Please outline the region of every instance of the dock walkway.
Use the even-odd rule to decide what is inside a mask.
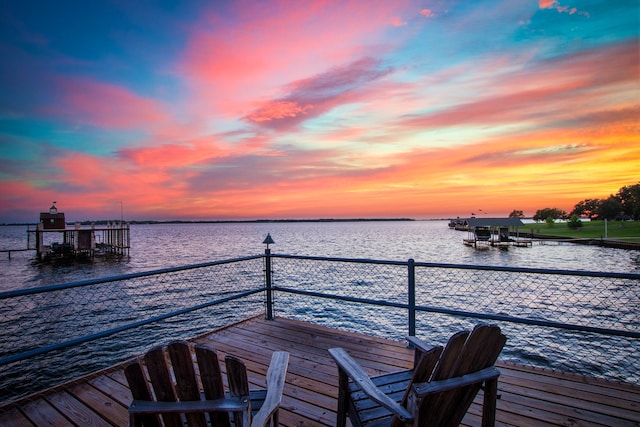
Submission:
[[[216,348],[220,355],[233,354],[244,360],[248,367],[251,382],[254,387],[264,387],[264,377],[272,352],[278,350],[290,351],[290,361],[280,418],[281,424],[287,426],[334,426],[336,421],[337,369],[326,349],[343,346],[371,375],[409,368],[412,362],[412,351],[403,343],[342,331],[304,322],[280,318],[272,322],[255,317],[199,337],[194,341],[206,343]],[[587,426],[640,426],[640,387],[576,375],[553,372],[548,370],[501,362],[497,409],[497,425],[506,426],[558,425]],[[9,408],[0,408],[0,426],[65,426],[70,425],[123,426],[128,424],[127,407],[131,399],[121,365],[63,385],[26,399]],[[475,403],[463,421],[463,425],[475,426],[480,424],[481,407]]]

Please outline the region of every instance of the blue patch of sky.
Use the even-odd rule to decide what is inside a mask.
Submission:
[[[33,154],[30,150],[25,150],[25,143],[40,145],[54,145],[56,149],[74,151],[97,156],[112,156],[120,148],[132,145],[146,136],[142,132],[136,131],[126,131],[112,132],[80,125],[76,127],[64,127],[46,122],[34,120],[1,120],[0,124],[3,142],[0,148],[0,157],[11,159],[26,158]]]
[[[575,13],[561,12],[555,9],[540,9],[516,35],[516,40],[521,41],[534,40],[544,40],[548,47],[547,52],[551,57],[561,53],[568,53],[598,46],[604,44],[638,37],[640,26],[640,4],[637,0],[627,1],[589,1],[577,2],[571,6],[576,7]]]
[[[9,10],[11,25],[7,25],[0,33],[3,40],[11,40],[25,52],[38,55],[40,66],[56,73],[88,77],[106,83],[122,84],[141,95],[150,97],[158,95],[158,91],[169,92],[175,90],[176,80],[170,73],[170,64],[182,47],[188,34],[183,30],[186,24],[182,19],[188,20],[197,15],[198,3],[164,2],[123,2],[83,1],[39,2],[36,8],[32,2],[11,2]]]

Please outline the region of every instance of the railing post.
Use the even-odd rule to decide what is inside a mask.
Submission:
[[[414,259],[409,259],[408,262],[408,311],[409,309],[408,318],[408,322],[409,336],[415,336],[416,328],[416,308],[415,285],[415,263]]]
[[[266,296],[266,320],[273,320],[273,307],[272,284],[271,255],[270,257],[271,252],[269,248],[265,248],[265,274]]]

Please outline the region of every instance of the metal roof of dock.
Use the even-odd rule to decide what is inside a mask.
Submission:
[[[509,217],[507,218],[471,218],[467,219],[468,225],[474,227],[517,227],[524,226],[524,224],[519,218]]]

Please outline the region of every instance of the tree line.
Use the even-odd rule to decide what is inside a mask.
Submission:
[[[532,219],[536,221],[544,221],[560,219],[566,219],[575,220],[581,217],[587,217],[591,220],[640,220],[640,183],[628,186],[624,186],[618,190],[618,192],[604,199],[585,199],[580,201],[575,205],[573,210],[567,214],[566,211],[556,208],[545,208],[537,210]],[[508,217],[513,217],[524,218],[524,213],[520,210],[514,210]]]

